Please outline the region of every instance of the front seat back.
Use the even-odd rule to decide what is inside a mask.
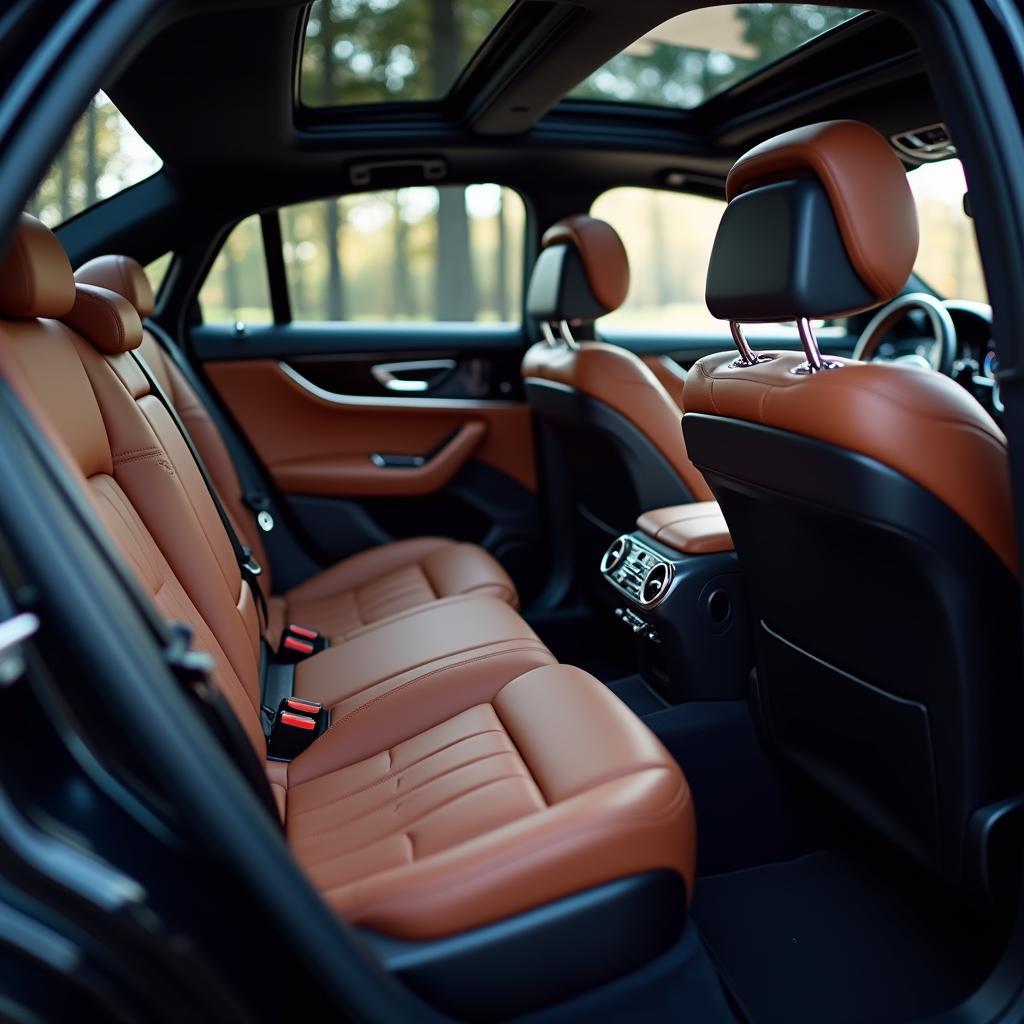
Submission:
[[[819,354],[809,321],[860,311],[890,300],[903,289],[917,254],[916,212],[903,167],[883,137],[859,122],[831,122],[783,134],[741,157],[728,178],[729,199],[709,265],[706,300],[713,315],[732,321],[740,352],[706,357],[693,368],[684,388],[684,431],[690,453],[709,481],[728,522],[757,622],[757,704],[768,735],[778,750],[892,840],[955,883],[984,884],[992,868],[992,848],[1002,810],[994,806],[1021,788],[1021,641],[1016,549],[1005,436],[972,396],[947,376],[906,366],[824,358]],[[805,353],[751,353],[739,322],[797,320]]]
[[[583,546],[599,554],[613,537],[634,527],[638,515],[649,509],[711,498],[709,488],[686,454],[681,431],[681,409],[640,358],[623,348],[593,340],[595,319],[621,306],[629,289],[629,263],[619,236],[607,223],[582,214],[561,220],[546,231],[529,286],[526,311],[539,324],[546,339],[528,349],[521,368],[531,408],[556,442],[573,501],[582,518],[576,537],[590,538]]]

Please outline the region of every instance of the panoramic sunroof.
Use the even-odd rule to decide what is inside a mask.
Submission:
[[[310,10],[302,53],[299,88],[300,102],[312,107],[440,99],[451,89],[464,67],[508,7],[510,0],[315,0]]]
[[[686,109],[693,108],[821,34],[864,12],[858,8],[799,4],[746,3],[714,7],[687,12],[664,22],[610,60],[569,93],[570,98],[646,104]]]

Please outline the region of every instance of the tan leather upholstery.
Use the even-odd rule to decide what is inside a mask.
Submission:
[[[589,287],[595,299],[609,312],[619,308],[626,299],[630,283],[630,271],[627,253],[617,232],[605,222],[584,214],[568,216],[548,228],[542,238],[542,248],[560,244],[568,244],[574,247],[580,256]]]
[[[971,395],[949,378],[934,372],[905,366],[848,362],[843,368],[811,375],[796,375],[789,372],[804,360],[798,354],[779,354],[771,361],[751,367],[734,367],[735,353],[725,353],[700,359],[688,377],[685,393],[686,410],[746,420],[814,437],[870,457],[904,474],[945,502],[985,540],[1013,572],[1019,572],[1005,435]]]
[[[259,685],[257,676],[240,677],[223,646],[176,576],[126,490],[141,479],[135,472],[141,463],[155,469],[137,495],[145,493],[145,485],[159,485],[161,478],[173,481],[154,445],[142,445],[138,451],[126,451],[108,434],[108,425],[91,381],[104,381],[113,394],[122,386],[100,354],[67,326],[51,320],[0,321],[0,372],[33,413],[40,419],[71,474],[79,483],[144,590],[167,620],[184,621],[193,629],[196,647],[212,655],[217,683],[232,706],[255,749],[263,750],[265,745],[258,718]],[[65,269],[73,291],[70,266]],[[163,497],[174,496],[173,490],[165,489]],[[129,409],[133,417],[138,416],[133,404]],[[31,245],[32,232],[26,232]]]
[[[692,889],[696,842],[692,801],[680,768],[649,730],[598,681],[576,669],[558,666],[532,632],[502,600],[464,596],[431,606],[423,623],[409,628],[417,613],[403,612],[354,636],[350,656],[304,663],[301,684],[336,699],[333,726],[292,764],[269,763],[266,771],[294,853],[327,901],[348,919],[402,937],[442,936],[505,917],[600,883],[652,869],[676,870]],[[122,347],[95,337],[87,340],[63,323],[33,319],[0,319],[0,371],[44,429],[160,614],[192,626],[196,647],[213,655],[213,681],[225,694],[257,752],[264,752],[256,665],[239,656],[229,623],[251,621],[251,615],[233,605],[235,574],[193,486],[195,470],[164,428],[166,415],[127,352],[105,356],[96,349]],[[188,595],[196,580],[183,585],[171,563],[204,578],[203,613]],[[97,332],[116,327],[113,316],[97,312],[84,322]],[[438,658],[447,640],[458,635],[459,650]],[[396,670],[402,658],[420,663],[405,673]],[[184,542],[191,544],[192,571],[184,563]],[[29,280],[24,293],[40,294],[41,283]],[[28,298],[14,294],[14,307],[23,309]]]
[[[735,163],[727,179],[727,195],[730,201],[744,191],[762,184],[812,174],[820,180],[831,202],[850,261],[858,275],[879,303],[889,301],[901,292],[910,274],[917,256],[919,235],[916,208],[904,168],[889,143],[869,125],[853,121],[830,121],[785,132],[751,149]]]
[[[287,622],[297,622],[338,640],[355,630],[416,606],[461,593],[496,595],[517,608],[519,599],[510,577],[492,556],[478,546],[429,537],[383,545],[342,561],[285,594],[269,599],[267,636],[275,644]],[[260,531],[252,525],[252,515],[242,500],[242,487],[224,441],[195,391],[149,332],[143,329],[140,352],[187,429],[211,477],[235,531],[265,569],[261,582],[265,591],[273,590],[273,578]],[[481,422],[468,421],[450,446],[452,458],[434,460],[423,470],[378,470],[367,458],[329,459],[316,470],[314,462],[286,463],[278,477],[278,484],[302,492],[326,493],[322,474],[329,474],[345,493],[390,493],[390,478],[399,473],[422,493],[441,486],[440,476],[452,476],[464,459],[481,445],[486,432]],[[144,302],[138,313],[152,309],[152,292],[142,267],[129,257],[99,257],[82,266],[76,275],[82,293],[84,283],[116,285],[127,300]],[[286,410],[270,418],[276,426],[288,420]],[[358,477],[366,481],[361,489],[353,483]]]
[[[348,637],[345,641],[296,667],[295,694],[333,707],[335,722],[358,710],[367,719],[364,709],[372,701],[387,718],[394,694],[401,690],[404,708],[417,699],[418,692],[435,707],[441,706],[441,692],[451,686],[457,701],[464,671],[485,675],[488,679],[507,681],[531,669],[553,663],[553,657],[526,622],[503,602],[492,598],[462,596],[393,616]],[[443,674],[445,680],[432,681]]]
[[[98,351],[111,356],[138,348],[142,339],[142,323],[134,307],[119,294],[102,288],[83,284],[76,287],[74,306],[60,318],[75,331],[88,339]]]
[[[556,666],[531,671],[508,683],[496,685],[480,672],[440,707],[424,699],[407,719],[404,708],[389,716],[375,715],[373,706],[338,723],[287,768],[285,800],[288,840],[298,859],[330,904],[347,919],[408,940],[436,937],[484,924],[576,891],[637,872],[667,866],[681,873],[692,892],[696,829],[691,798],[682,775],[658,740],[599,683],[578,669]]]
[[[233,360],[205,363],[206,374],[276,481],[286,481],[301,469],[307,493],[346,493],[333,466],[356,459],[368,464],[371,453],[417,454],[430,451],[469,422],[482,422],[487,429],[473,453],[474,459],[498,469],[530,491],[536,489],[532,428],[528,407],[519,403],[471,403],[463,408],[386,399],[375,405],[364,399],[331,402],[305,390],[272,360]],[[407,486],[382,469],[378,489],[402,496]],[[266,416],[266,409],[275,409],[275,416]]]
[[[640,516],[637,521],[637,527],[651,537],[681,553],[689,555],[701,555],[733,550],[733,544],[726,521],[716,501],[705,501],[684,505],[651,510]]]
[[[686,372],[671,357],[663,355],[649,355],[641,358],[643,362],[659,381],[679,408],[681,414],[684,410],[683,403],[683,390],[686,378]]]
[[[403,468],[378,467],[368,456],[363,454],[304,460],[280,465],[274,473],[277,484],[288,493],[314,493],[325,496],[360,497],[413,497],[433,494],[445,487],[478,450],[487,433],[486,423],[471,419],[460,425],[449,438],[441,439],[442,446],[423,466]]]
[[[0,316],[12,319],[41,317],[48,318],[63,316],[72,306],[75,299],[74,284],[67,255],[56,238],[43,224],[33,217],[23,214],[10,244],[0,260]]]
[[[424,537],[400,541],[363,552],[347,559],[288,592],[283,599],[287,609],[282,612],[299,623],[311,624],[332,637],[341,639],[364,627],[405,611],[427,605],[437,600],[464,594],[499,598],[513,608],[518,606],[518,598],[512,581],[487,553],[477,546],[439,538]]]
[[[153,289],[144,268],[135,260],[129,257],[114,255],[107,255],[95,258],[82,265],[75,274],[76,281],[101,287],[122,295],[137,311],[139,316],[143,318],[151,315],[155,307],[155,298]]]
[[[651,443],[675,470],[696,501],[711,500],[711,492],[699,471],[688,458],[682,434],[680,409],[657,378],[637,356],[625,349],[601,342],[583,342],[575,349],[564,346],[552,347],[543,343],[536,344],[527,351],[522,364],[522,376],[563,384],[603,402],[633,424]]]

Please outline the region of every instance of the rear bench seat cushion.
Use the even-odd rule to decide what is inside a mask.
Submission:
[[[292,622],[313,628],[338,641],[367,626],[409,609],[427,605],[439,599],[468,594],[498,598],[515,609],[519,604],[514,584],[494,558],[479,546],[437,537],[424,537],[404,540],[374,548],[351,557],[322,572],[309,581],[274,599],[271,614],[274,627]]]
[[[677,764],[650,731],[597,680],[578,669],[557,665],[533,670],[505,684],[490,688],[483,677],[440,701],[406,700],[394,693],[386,710],[368,706],[334,725],[288,768],[275,766],[273,777],[283,806],[288,841],[298,861],[327,900],[345,919],[403,939],[430,939],[483,925],[587,888],[644,871],[667,868],[679,871],[691,893],[696,845],[695,819],[689,789]]]

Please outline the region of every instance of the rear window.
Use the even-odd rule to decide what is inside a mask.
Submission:
[[[160,157],[138,134],[106,95],[100,91],[93,99],[85,112],[75,125],[68,140],[26,206],[26,210],[52,228],[153,174],[163,165]]]

